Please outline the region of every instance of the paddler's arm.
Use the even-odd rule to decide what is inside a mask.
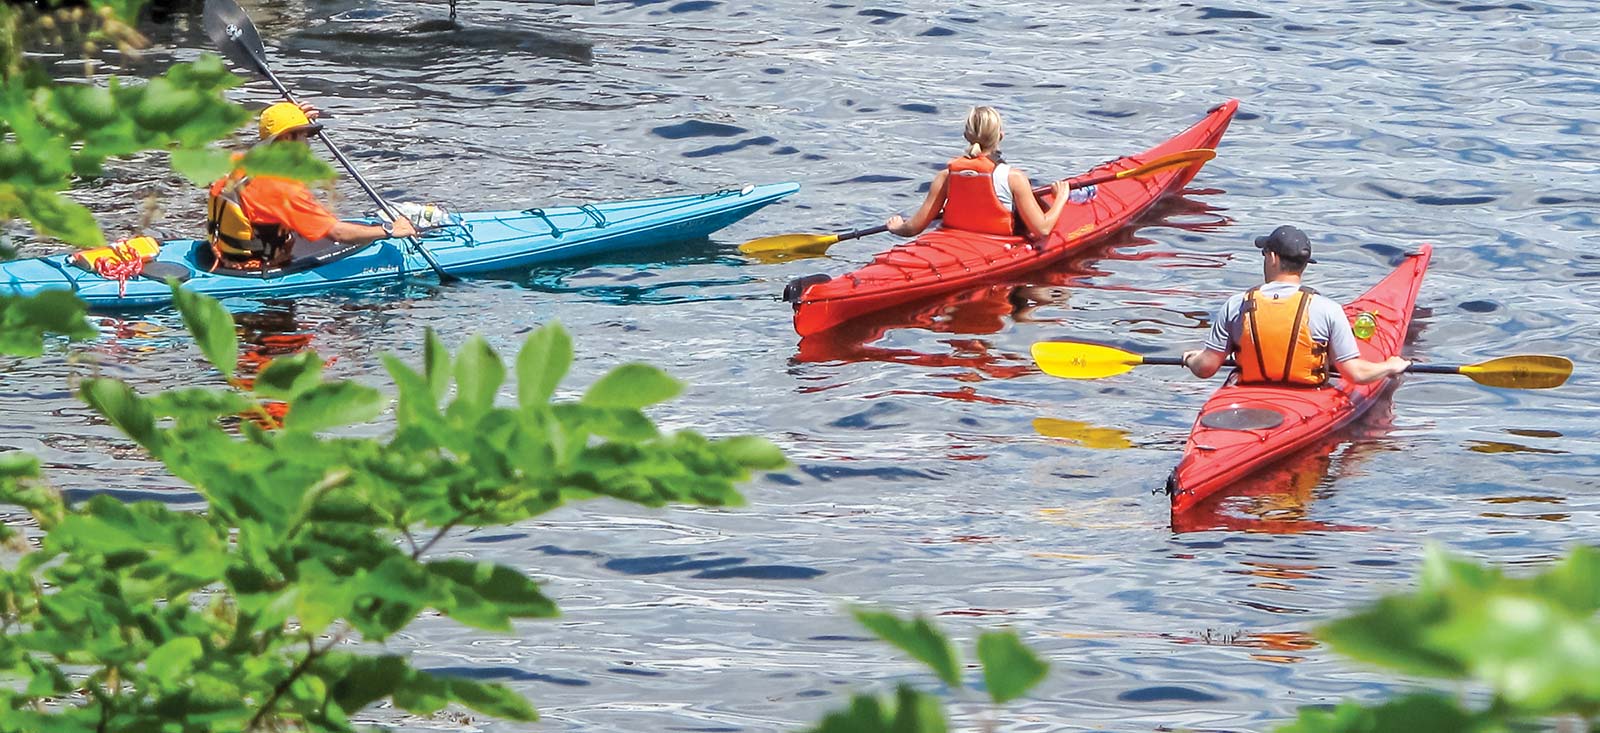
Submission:
[[[1029,238],[1035,241],[1045,239],[1054,228],[1068,201],[1069,184],[1065,181],[1057,181],[1051,184],[1052,203],[1048,211],[1041,210],[1037,197],[1033,193],[1030,179],[1021,171],[1012,169],[1008,179],[1017,211],[1026,227]]]
[[[1410,361],[1395,355],[1381,362],[1373,362],[1358,357],[1338,362],[1338,370],[1343,380],[1357,384],[1365,384],[1402,373],[1411,365]]]
[[[328,231],[328,237],[343,244],[365,244],[382,239],[391,238],[391,235],[380,226],[343,221],[339,221]],[[415,236],[417,231],[408,218],[400,217],[393,222],[393,237],[400,238]]]
[[[922,232],[941,214],[946,200],[948,171],[940,170],[932,181],[929,191],[922,205],[909,221],[897,214],[890,217],[885,224],[888,231],[902,237],[912,237]]]
[[[1223,366],[1228,356],[1234,349],[1231,324],[1236,320],[1243,302],[1243,294],[1238,294],[1230,298],[1212,315],[1210,327],[1201,349],[1186,351],[1182,356],[1182,364],[1197,377],[1207,379],[1215,375]]]
[[[1410,366],[1410,361],[1397,356],[1376,362],[1361,358],[1359,348],[1351,326],[1341,310],[1330,303],[1313,317],[1327,318],[1328,324],[1328,352],[1335,361],[1338,372],[1343,380],[1356,384],[1365,384],[1402,373]]]
[[[1213,376],[1224,364],[1228,354],[1206,348],[1184,352],[1182,362],[1196,377],[1207,379]]]

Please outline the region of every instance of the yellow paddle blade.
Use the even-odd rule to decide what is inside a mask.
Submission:
[[[1124,373],[1143,363],[1143,356],[1112,347],[1094,344],[1070,342],[1038,342],[1032,345],[1032,355],[1043,371],[1053,376],[1076,379],[1098,379]]]
[[[1125,178],[1142,176],[1160,170],[1180,165],[1209,161],[1216,156],[1216,151],[1212,149],[1191,149],[1162,156],[1134,168],[1119,172],[1114,176],[1118,180]]]
[[[1125,449],[1133,447],[1126,431],[1098,426],[1087,423],[1047,417],[1036,417],[1031,424],[1039,435],[1067,440],[1088,448],[1099,449]]]
[[[740,245],[739,251],[746,254],[755,254],[775,252],[822,254],[830,246],[839,241],[839,234],[785,234],[755,239]]]
[[[1496,387],[1522,389],[1541,389],[1552,388],[1562,385],[1573,372],[1573,363],[1564,357],[1545,355],[1517,355],[1504,357],[1461,367],[1459,372],[1480,384]]]

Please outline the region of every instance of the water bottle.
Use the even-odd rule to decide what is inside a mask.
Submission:
[[[450,223],[451,215],[441,206],[430,203],[403,202],[394,205],[395,209],[403,216],[409,219],[420,229],[434,228]]]
[[[1069,190],[1068,197],[1069,204],[1083,204],[1094,198],[1097,192],[1097,186],[1089,186],[1082,188],[1074,188]]]
[[[1352,324],[1352,331],[1357,338],[1363,340],[1367,340],[1371,338],[1375,331],[1376,325],[1376,314],[1369,312],[1364,312],[1359,314]]]

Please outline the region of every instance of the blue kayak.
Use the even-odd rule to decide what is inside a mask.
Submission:
[[[526,267],[561,260],[653,246],[705,237],[800,189],[795,182],[723,190],[712,193],[512,211],[461,213],[446,225],[423,232],[420,239],[441,267],[453,275]],[[72,253],[0,263],[0,293],[26,295],[53,289],[70,289],[99,311],[168,305],[173,297],[165,279],[175,276],[189,289],[215,297],[286,295],[346,286],[391,282],[407,276],[432,277],[430,266],[402,239],[387,239],[355,247],[309,244],[296,245],[294,260],[280,267],[258,272],[214,269],[209,244],[194,240],[167,240],[141,274],[122,283],[78,266]]]

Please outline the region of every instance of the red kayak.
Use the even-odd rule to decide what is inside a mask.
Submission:
[[[1137,177],[1131,177],[1099,185],[1093,199],[1068,206],[1042,247],[1033,247],[1022,237],[1002,236],[945,229],[935,229],[879,255],[868,265],[839,277],[812,276],[792,282],[785,295],[795,308],[795,330],[803,336],[820,332],[867,313],[1048,264],[1088,246],[1123,228],[1165,195],[1180,190],[1200,171],[1202,161]],[[1237,109],[1238,100],[1231,100],[1212,109],[1202,121],[1164,143],[1142,153],[1107,162],[1086,173],[1085,177],[1132,169],[1161,156],[1186,150],[1215,148]],[[1048,205],[1048,194],[1040,199]]]
[[[1175,517],[1269,463],[1315,443],[1361,416],[1397,378],[1387,378],[1363,385],[1348,385],[1337,379],[1321,387],[1225,384],[1206,401],[1190,433],[1182,459],[1166,485]],[[1417,295],[1431,258],[1431,246],[1425,245],[1365,294],[1344,306],[1352,322],[1363,313],[1372,314],[1375,324],[1369,339],[1357,339],[1362,358],[1378,362],[1401,353]]]

